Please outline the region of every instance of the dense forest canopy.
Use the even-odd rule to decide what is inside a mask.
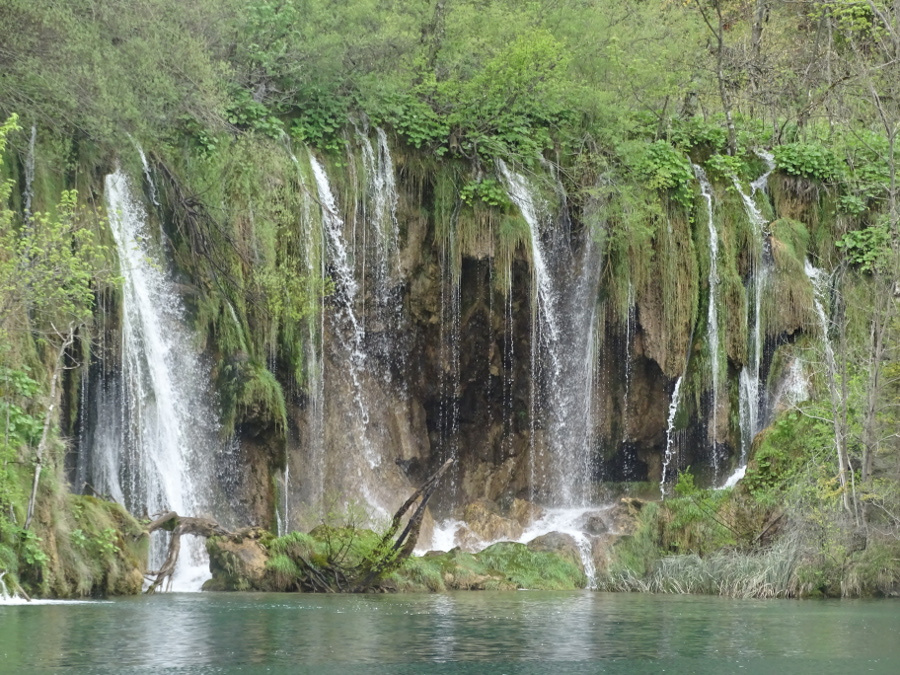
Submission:
[[[611,301],[627,314],[630,283],[647,286],[652,260],[677,277],[678,261],[654,249],[660,231],[674,220],[697,222],[695,163],[723,187],[761,175],[765,152],[771,151],[785,197],[774,255],[790,259],[801,276],[806,255],[831,274],[837,358],[823,364],[817,397],[802,411],[790,411],[759,437],[741,508],[766,522],[789,493],[808,532],[852,554],[855,533],[895,543],[900,527],[897,432],[900,185],[897,172],[900,119],[900,2],[886,0],[326,0],[1,0],[0,5],[0,275],[0,386],[5,433],[0,441],[0,566],[55,592],[76,592],[46,571],[50,563],[32,526],[42,464],[77,411],[53,412],[60,389],[89,348],[98,299],[116,287],[115,265],[100,203],[99,178],[137,143],[150,148],[173,205],[172,256],[198,288],[191,315],[210,348],[241,358],[215,371],[227,429],[253,414],[283,435],[287,415],[282,387],[266,366],[274,342],[302,390],[301,324],[333,286],[298,272],[302,246],[291,232],[290,210],[298,205],[281,179],[294,171],[282,149],[306,146],[340,165],[356,129],[387,128],[409,175],[434,176],[448,166],[474,222],[499,222],[514,209],[496,174],[497,159],[534,172],[547,163],[562,176],[572,207],[602,245]],[[717,529],[703,515],[721,509],[724,496],[696,489],[688,476],[680,485],[688,507],[671,513],[668,524],[689,534],[665,541],[667,551],[692,552],[696,546],[756,546],[761,538]],[[699,301],[674,289],[667,306],[670,340],[678,348],[690,343]],[[94,558],[112,555],[102,544],[121,516],[114,510],[95,514],[99,525],[55,525],[67,542],[74,531],[94,537]],[[63,449],[55,485],[45,497],[61,513],[95,508],[65,501]],[[667,377],[681,373],[686,356],[675,348],[659,365]],[[40,181],[26,159],[40,132]],[[793,220],[811,202],[816,215],[806,228]],[[787,314],[795,302],[786,300],[770,312]],[[255,226],[261,234],[249,245],[243,235]]]

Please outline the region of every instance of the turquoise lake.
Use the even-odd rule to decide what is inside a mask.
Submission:
[[[5,673],[535,673],[900,673],[900,603],[890,600],[808,601],[743,601],[701,596],[669,596],[584,592],[560,593],[524,592],[423,595],[175,594],[80,603],[0,605],[0,672]]]

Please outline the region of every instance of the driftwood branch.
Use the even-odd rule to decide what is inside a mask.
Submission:
[[[440,480],[455,460],[449,459],[413,493],[394,515],[390,526],[377,547],[371,560],[360,576],[361,581],[354,590],[361,591],[366,590],[389,569],[397,566],[412,554],[418,539],[427,503]],[[418,499],[419,504],[400,535],[394,541],[394,536],[399,528],[403,518]]]
[[[171,536],[167,552],[167,557],[160,569],[147,573],[147,577],[155,577],[145,592],[152,595],[164,584],[167,591],[171,586],[171,579],[175,569],[180,551],[181,537],[184,534],[206,537],[217,536],[235,536],[235,534],[225,529],[212,519],[180,516],[174,511],[170,511],[154,519],[147,527],[147,533],[150,534],[160,529],[171,531]]]

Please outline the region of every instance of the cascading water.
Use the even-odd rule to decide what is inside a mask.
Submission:
[[[454,263],[453,243],[446,238],[441,242],[441,310],[440,333],[440,403],[438,425],[442,450],[441,462],[451,459],[459,460],[459,409],[460,363],[461,302],[460,274]],[[451,499],[455,500],[458,487],[458,463],[451,469],[448,480]]]
[[[768,178],[775,166],[771,154],[760,152],[760,157],[766,162],[766,171],[751,183],[751,195],[746,193],[737,177],[733,177],[734,187],[741,197],[747,214],[759,242],[757,258],[752,267],[748,288],[752,303],[752,322],[748,319],[750,326],[749,346],[750,352],[748,362],[741,371],[739,381],[739,419],[741,431],[741,455],[736,471],[726,479],[723,487],[730,487],[743,477],[753,438],[760,431],[765,415],[765,391],[760,385],[762,375],[761,368],[764,349],[761,310],[763,294],[768,282],[772,263],[768,234],[765,230],[766,221],[755,202],[754,197],[759,190],[765,192]]]
[[[536,461],[535,433],[538,416],[546,416],[546,447],[549,454],[549,476],[538,475],[534,478],[540,483],[538,492],[548,504],[570,507],[591,503],[593,434],[592,415],[593,406],[597,287],[599,282],[600,254],[591,237],[587,236],[578,255],[572,250],[568,234],[550,227],[543,203],[525,178],[498,160],[498,168],[511,200],[519,209],[529,228],[536,309],[532,323],[532,380],[534,388],[532,418],[532,461]]]
[[[35,156],[36,134],[37,134],[36,125],[32,125],[25,165],[25,188],[23,193],[25,218],[30,220],[32,213],[33,189],[35,173]]]
[[[361,431],[361,440],[365,457],[370,467],[374,468],[380,464],[380,459],[368,438],[369,409],[362,383],[367,361],[364,343],[365,332],[356,313],[356,305],[358,301],[359,286],[354,276],[348,255],[343,232],[344,223],[339,214],[327,175],[313,154],[309,152],[309,159],[316,183],[328,253],[328,261],[335,278],[335,294],[337,301],[336,320],[340,317],[335,328],[346,349],[353,386],[353,395],[360,415]]]
[[[719,285],[718,264],[718,235],[714,220],[712,188],[705,172],[699,165],[694,164],[693,169],[699,183],[702,197],[706,203],[707,213],[707,224],[709,239],[709,255],[707,333],[707,343],[709,351],[710,375],[712,399],[709,423],[710,427],[709,436],[713,468],[714,480],[718,482],[719,470],[717,444],[719,395],[720,347],[718,313],[718,289]]]
[[[623,462],[624,480],[633,480],[635,458],[631,449],[628,445],[629,415],[630,398],[634,366],[633,346],[636,323],[636,307],[634,293],[634,286],[629,279],[627,299],[627,305],[626,332],[624,350],[624,385],[622,409],[622,452],[626,453]]]
[[[660,492],[663,499],[666,495],[666,485],[668,469],[672,459],[675,455],[676,451],[675,444],[675,425],[677,414],[681,399],[681,387],[683,380],[683,376],[679,376],[675,384],[671,399],[667,417],[666,444],[666,448],[662,466],[662,474],[660,484]]]
[[[190,337],[184,327],[183,307],[164,270],[165,265],[148,235],[144,207],[133,197],[128,179],[120,169],[106,177],[105,184],[110,226],[119,257],[123,282],[122,295],[121,370],[117,377],[101,377],[100,388],[106,394],[97,398],[92,422],[83,439],[80,460],[89,466],[79,468],[79,475],[89,476],[95,492],[107,494],[138,516],[158,514],[170,510],[189,516],[211,516],[222,522],[226,513],[213,513],[214,501],[208,478],[214,474],[213,458],[218,447],[218,434],[203,383],[208,381],[208,373],[192,349]],[[199,590],[199,586],[209,575],[205,549],[200,539],[186,538],[173,581],[174,590]],[[151,544],[150,567],[159,566],[165,557],[166,539],[155,535]]]
[[[805,271],[814,289],[814,308],[819,321],[826,358],[828,371],[832,373],[838,372],[833,348],[829,337],[830,333],[829,327],[830,322],[822,300],[826,298],[828,291],[828,281],[826,273],[822,270],[813,266],[807,258],[805,262]]]

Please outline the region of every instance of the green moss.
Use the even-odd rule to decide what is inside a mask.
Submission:
[[[564,590],[584,587],[587,581],[582,570],[571,561],[555,553],[531,551],[526,545],[512,542],[498,542],[476,555],[476,559],[489,573],[502,575],[504,579],[517,587],[535,590]]]
[[[792,334],[805,327],[813,325],[815,321],[814,313],[813,289],[805,273],[805,263],[809,237],[807,229],[801,222],[788,219],[779,219],[770,224],[771,235],[770,240],[774,266],[774,273],[770,281],[771,287],[764,293],[762,306],[763,324],[768,335],[777,336],[784,333]]]

